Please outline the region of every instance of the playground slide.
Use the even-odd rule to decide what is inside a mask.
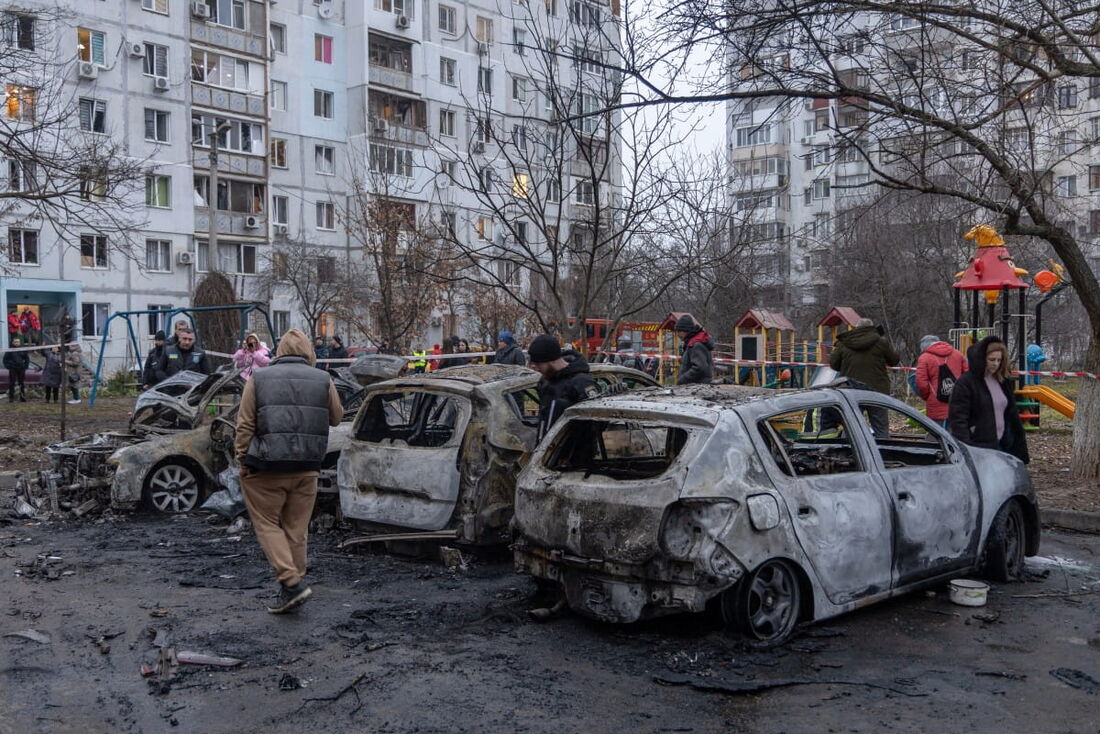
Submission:
[[[1044,385],[1027,385],[1015,391],[1019,395],[1036,400],[1072,419],[1075,413],[1075,403],[1051,388]]]

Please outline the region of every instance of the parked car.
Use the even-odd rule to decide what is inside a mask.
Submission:
[[[353,427],[353,434],[337,465],[342,514],[381,534],[399,532],[405,539],[449,537],[465,543],[495,543],[507,540],[512,511],[516,475],[537,441],[539,373],[525,367],[506,365],[466,365],[380,382],[367,388]],[[614,365],[592,365],[593,376],[599,388],[607,393],[654,385],[654,379],[642,372]]]
[[[719,601],[726,623],[756,644],[775,644],[787,638],[799,622],[820,620],[943,580],[978,572],[1003,581],[1020,577],[1025,555],[1037,554],[1040,537],[1038,508],[1025,465],[1008,454],[963,445],[917,411],[880,393],[830,387],[778,392],[759,388],[708,385],[651,390],[590,401],[571,408],[536,450],[518,480],[515,507],[515,559],[517,568],[563,589],[569,606],[581,614],[611,622],[626,622],[673,612],[700,612],[712,598]],[[891,435],[875,437],[860,410],[869,406],[888,410]]]

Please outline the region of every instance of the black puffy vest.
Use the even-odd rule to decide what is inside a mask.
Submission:
[[[256,430],[248,449],[244,462],[247,467],[260,472],[292,472],[320,470],[327,449],[329,426],[329,394],[330,378],[327,373],[314,368],[302,357],[287,356],[275,360],[268,367],[255,371],[250,378],[253,383],[256,402]]]

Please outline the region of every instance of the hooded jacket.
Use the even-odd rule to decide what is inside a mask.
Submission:
[[[940,401],[937,397],[940,377],[940,367],[945,364],[957,380],[965,370],[965,362],[962,354],[945,341],[936,341],[926,348],[918,359],[915,372],[915,379],[919,395],[926,404],[926,415],[932,420],[943,421],[948,417],[948,404]]]
[[[8,351],[4,353],[2,361],[4,367],[11,371],[25,372],[29,367],[30,362],[29,357],[29,353],[25,351]]]
[[[890,394],[890,380],[886,367],[899,365],[900,356],[884,336],[879,326],[860,326],[837,336],[837,343],[830,356],[830,366],[844,376],[862,383],[870,389],[886,394]]]
[[[166,343],[161,345],[152,347],[147,354],[142,373],[142,381],[143,385],[152,386],[158,382],[157,375],[157,369],[166,348]]]
[[[527,365],[527,360],[521,348],[515,342],[508,344],[505,348],[497,350],[494,359],[494,363],[499,364],[525,366]]]
[[[240,466],[256,472],[313,475],[320,469],[327,450],[329,427],[338,425],[343,417],[343,410],[338,393],[328,374],[316,369],[312,344],[304,333],[296,329],[289,329],[279,342],[275,359],[264,369],[256,371],[245,385],[238,412],[235,441],[235,453]]]
[[[540,400],[538,437],[541,440],[566,409],[586,399],[594,397],[598,394],[595,382],[590,373],[589,365],[583,356],[574,350],[568,349],[562,353],[562,358],[568,363],[566,367],[548,378],[544,376],[537,385]]]
[[[1004,450],[1026,463],[1030,463],[1025,431],[1015,402],[1011,380],[1001,383],[1007,402],[1004,414],[1004,442],[998,441],[992,396],[985,383],[986,355],[990,344],[1003,343],[999,337],[989,336],[970,348],[967,353],[969,368],[957,381],[952,391],[948,412],[948,429],[953,436],[964,443],[984,448]]]
[[[245,337],[246,344],[249,338],[255,338],[258,345],[256,349],[250,351],[243,347],[238,349],[232,356],[233,363],[236,368],[241,370],[241,378],[248,381],[255,369],[265,367],[271,362],[270,349],[261,341],[256,333],[250,333]]]
[[[677,380],[677,385],[704,383],[709,383],[713,376],[713,353],[714,345],[708,334],[702,328],[698,328],[684,341],[679,376]]]

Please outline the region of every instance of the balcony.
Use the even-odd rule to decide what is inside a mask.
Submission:
[[[219,150],[219,162],[218,169],[221,174],[243,175],[264,178],[267,174],[267,162],[265,156],[236,153],[231,151]],[[206,149],[193,148],[193,168],[205,170],[209,169],[209,154]]]
[[[218,210],[216,220],[218,234],[243,238],[254,238],[266,240],[268,232],[268,223],[264,214],[253,215]],[[204,234],[209,231],[209,207],[196,205],[194,209],[195,233]],[[250,222],[259,225],[254,227],[247,226]]]
[[[229,113],[262,117],[266,116],[266,108],[263,96],[248,94],[244,92],[209,86],[199,83],[191,82],[191,98],[193,104],[225,111]]]
[[[266,59],[268,52],[268,40],[266,35],[258,35],[246,31],[197,20],[191,20],[191,39],[198,42],[227,49],[241,54],[245,54],[262,59]]]
[[[414,88],[414,79],[411,73],[404,71],[371,64],[368,67],[368,80],[371,85],[379,85],[416,94],[419,94],[419,90]]]

